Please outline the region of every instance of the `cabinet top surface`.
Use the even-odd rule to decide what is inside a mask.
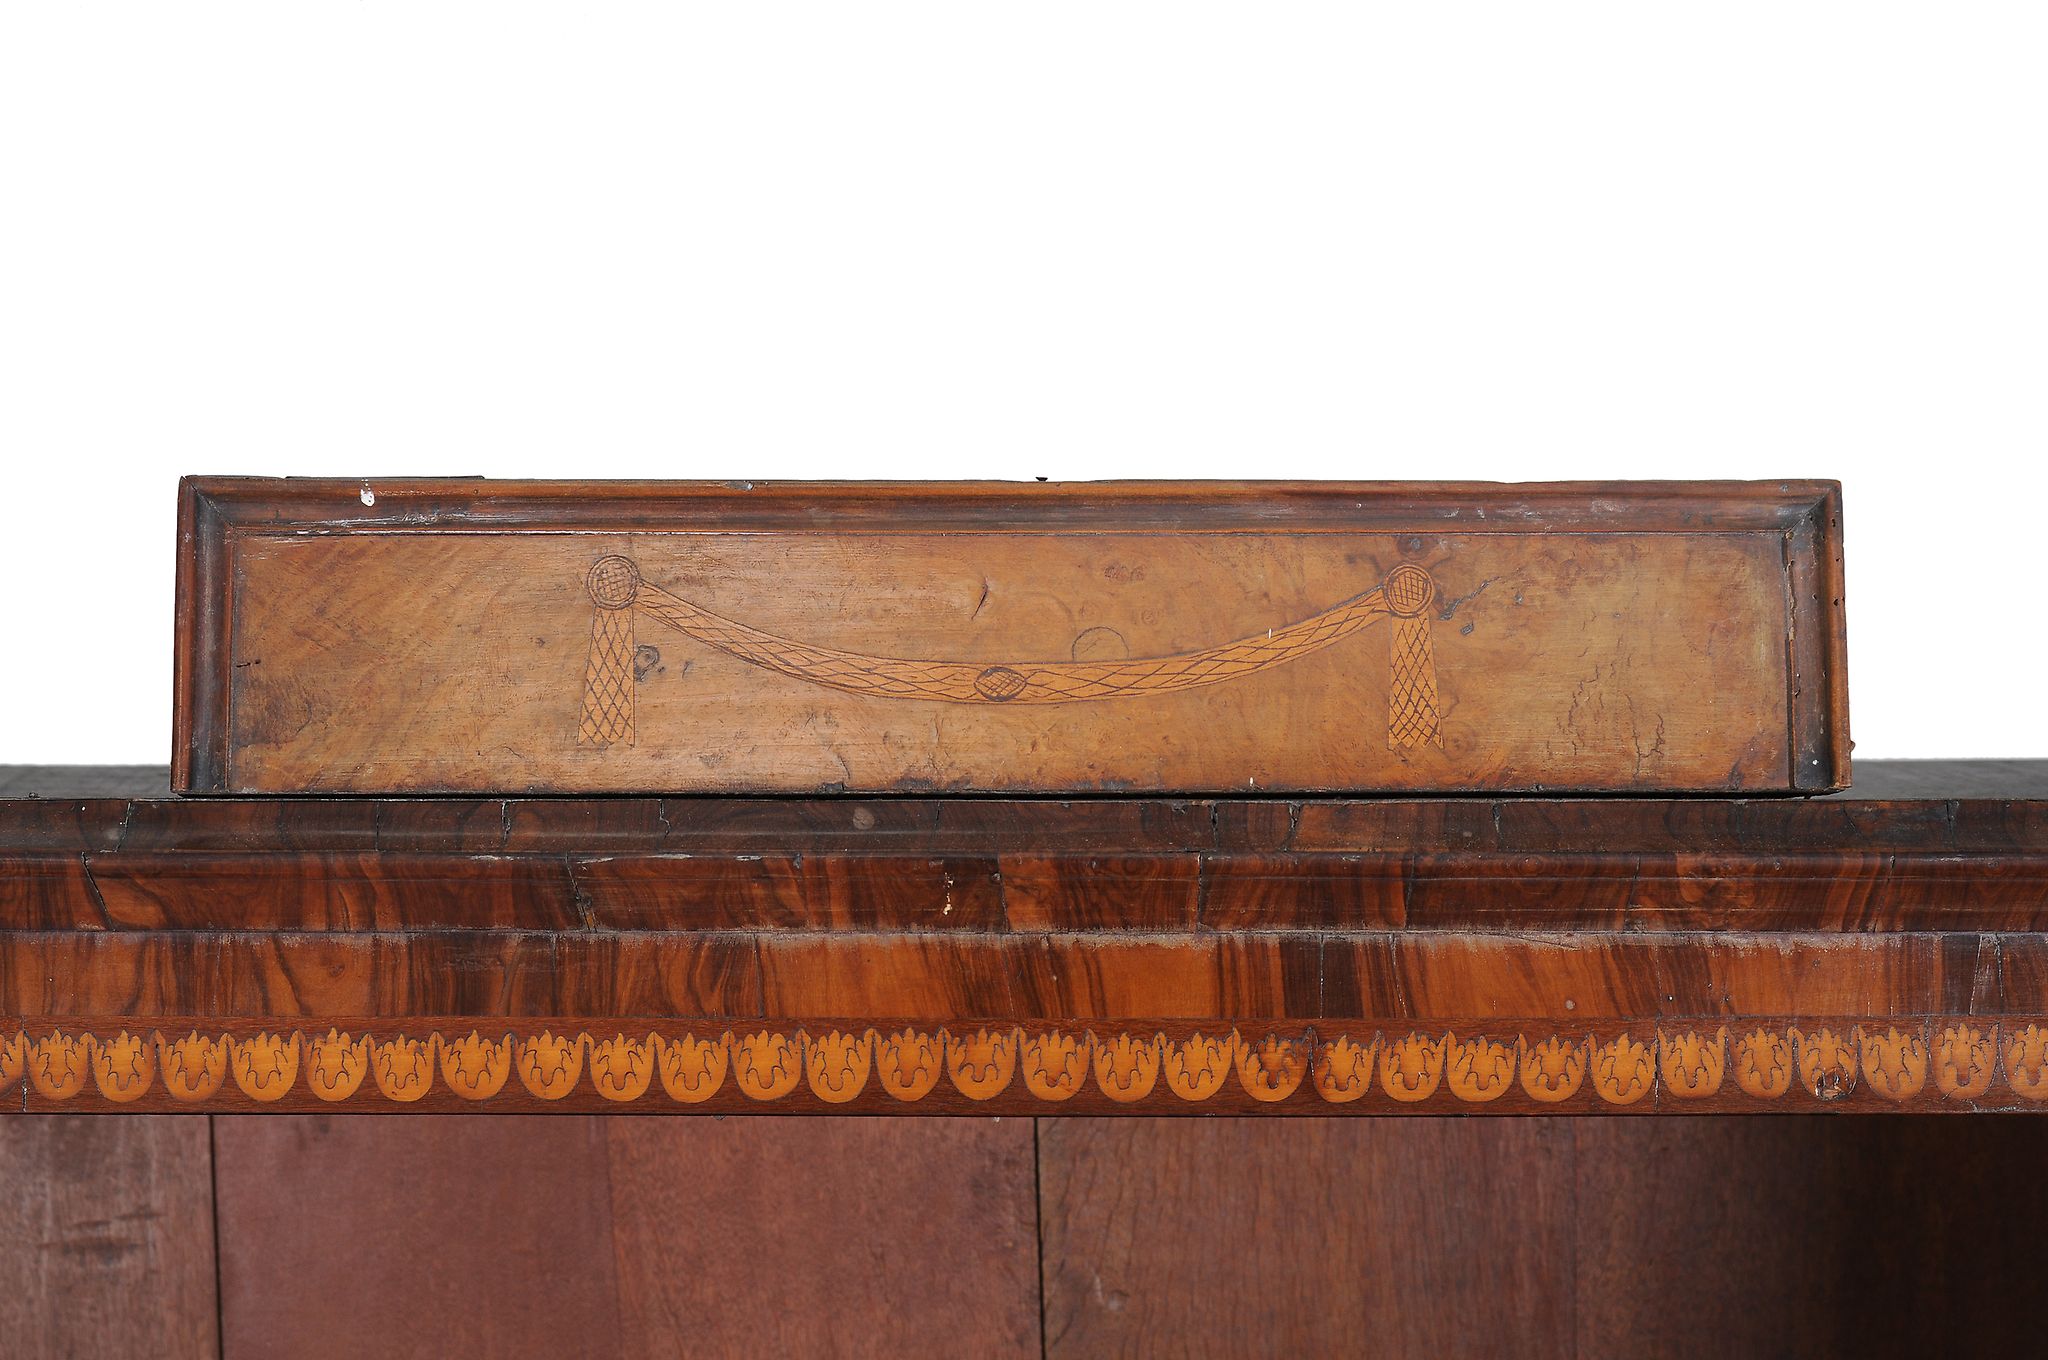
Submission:
[[[1855,789],[1818,797],[1701,798],[1502,796],[1307,799],[903,797],[755,798],[723,797],[180,797],[170,792],[167,770],[151,766],[0,766],[0,851],[220,850],[253,853],[344,851],[491,854],[637,851],[647,853],[1037,851],[1600,854],[1626,851],[2048,853],[2048,760],[1861,761]]]

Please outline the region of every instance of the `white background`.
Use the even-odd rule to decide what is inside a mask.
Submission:
[[[1355,6],[946,5],[583,7],[408,5],[6,6],[0,26],[0,761],[162,761],[168,758],[174,487],[179,472],[729,477],[1835,477],[1846,483],[1853,717],[1859,756],[2048,755],[2037,566],[2048,471],[2048,10],[2038,6]]]

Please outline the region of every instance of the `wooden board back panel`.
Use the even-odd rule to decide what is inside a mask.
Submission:
[[[183,792],[1145,792],[1386,790],[1809,791],[1844,786],[1848,776],[1838,492],[1834,484],[798,484],[188,481],[182,489],[175,785]]]

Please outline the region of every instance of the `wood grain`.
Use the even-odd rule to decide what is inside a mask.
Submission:
[[[0,1008],[31,1028],[85,1017],[155,1025],[192,1018],[306,1021],[465,1017],[529,1020],[700,1019],[999,1021],[1330,1020],[1448,1025],[1550,1019],[1562,1023],[1813,1015],[1919,1016],[2048,1010],[2048,963],[2031,937],[1917,934],[1585,934],[1566,941],[1458,933],[1136,935],[1121,938],[783,934],[756,939],[678,934],[584,935],[561,940],[496,932],[347,935],[0,931]],[[1987,947],[2013,966],[2002,980],[1985,965]]]
[[[945,1121],[923,1124],[854,1120],[658,1123],[570,1118],[444,1119],[406,1116],[364,1121],[297,1118],[221,1121],[223,1305],[228,1357],[271,1354],[428,1356],[1029,1355],[1037,1352],[1038,1313],[1032,1132],[1028,1121]]]
[[[1832,484],[1112,484],[1057,487],[261,481],[186,481],[175,785],[186,792],[1082,792],[1375,789],[1812,790],[1847,781],[1837,490]]]
[[[110,1120],[85,1117],[0,1118],[0,1261],[0,1350],[13,1360],[158,1357],[209,1360],[217,1354],[212,1188],[207,1119],[189,1116]]]
[[[305,1116],[263,1120],[224,1117],[217,1122],[222,1316],[226,1360],[265,1356],[548,1357],[618,1353],[620,1334],[603,1131],[593,1120],[530,1118],[448,1120],[423,1115],[359,1121]]]
[[[1249,1121],[1041,1121],[1047,1355],[1570,1355],[1592,1360],[1634,1357],[2032,1355],[2048,1290],[2030,1243],[2048,1192],[2019,1170],[2040,1156],[2042,1136],[2031,1123],[1973,1121],[1568,1121],[1261,1124]]]
[[[1940,797],[1975,800],[2025,798],[2048,781],[2048,760],[2023,758],[1977,759],[1892,759],[1857,763],[1854,793],[1822,796],[1855,801],[1886,801]],[[77,798],[162,798],[170,792],[168,768],[162,765],[95,766],[64,765],[0,765],[0,797],[13,799],[34,796]],[[863,800],[842,800],[849,809]]]
[[[519,1110],[889,1114],[1297,1114],[2039,1110],[2048,1097],[2048,771],[1961,765],[1894,778],[1892,796],[1791,799],[1420,798],[1408,799],[177,799],[92,773],[6,776],[37,796],[0,799],[0,1087],[32,1109]]]
[[[1047,1356],[1190,1355],[1568,1356],[1572,1353],[1571,1232],[1574,1164],[1569,1126],[1552,1120],[1485,1125],[1449,1120],[1272,1125],[1233,1119],[1192,1122],[1047,1119],[1040,1126]]]
[[[613,1121],[607,1129],[624,1354],[718,1356],[800,1355],[1025,1357],[1039,1354],[1038,1277],[1033,1135],[1030,1120],[904,1122],[852,1119],[727,1122]]]
[[[1043,1215],[1045,1354],[1516,1354],[1520,1356],[2029,1354],[2048,1287],[2032,1267],[2031,1232],[2048,1204],[2023,1170],[2041,1151],[2033,1123],[1966,1121],[1423,1121],[1356,1122],[1042,1120],[1037,1211]],[[1018,1354],[1038,1346],[1039,1293],[1028,1122],[441,1120],[403,1117],[368,1121],[217,1120],[226,1355]],[[204,1120],[11,1119],[0,1152],[11,1185],[0,1306],[8,1355],[215,1354]]]
[[[1786,1120],[1664,1123],[1581,1121],[1573,1127],[1577,1152],[1575,1262],[1579,1354],[1589,1360],[1626,1360],[1630,1357],[2023,1355],[2035,1353],[2048,1285],[2038,1268],[2032,1225],[2048,1207],[2048,1192],[2037,1177],[2012,1174],[2042,1156],[2043,1138],[2032,1123]]]

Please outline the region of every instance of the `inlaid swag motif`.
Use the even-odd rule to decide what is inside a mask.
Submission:
[[[1516,1091],[1541,1106],[1580,1098],[1625,1108],[1659,1095],[1681,1103],[1718,1096],[1774,1103],[1795,1093],[1820,1103],[1840,1101],[1862,1086],[1888,1101],[2048,1100],[2048,1023],[2001,1024],[1959,1019],[1924,1026],[1849,1022],[1770,1023],[1609,1035],[1319,1033],[1314,1029],[1167,1035],[1160,1031],[1026,1030],[1014,1027],[779,1028],[516,1035],[479,1026],[460,1032],[261,1031],[245,1034],[121,1029],[109,1034],[64,1027],[15,1031],[0,1041],[0,1079],[57,1102],[88,1092],[123,1105],[160,1089],[177,1102],[201,1103],[232,1087],[260,1104],[298,1093],[326,1102],[375,1099],[407,1105],[440,1088],[476,1103],[519,1089],[541,1100],[563,1100],[585,1088],[612,1103],[665,1099],[691,1106],[722,1096],[772,1104],[804,1090],[826,1104],[846,1104],[872,1089],[911,1105],[946,1085],[970,1102],[1022,1096],[1053,1107],[1090,1089],[1117,1106],[1149,1101],[1199,1105],[1233,1087],[1259,1105],[1349,1106],[1376,1092],[1395,1107],[1484,1106]]]
[[[802,681],[868,697],[961,704],[1054,704],[1162,695],[1236,680],[1324,650],[1381,619],[1392,619],[1387,744],[1395,750],[1444,743],[1428,611],[1438,592],[1429,571],[1412,563],[1397,564],[1380,584],[1302,619],[1194,652],[1110,661],[1017,661],[994,663],[887,657],[830,648],[778,635],[711,612],[646,580],[634,560],[614,555],[597,560],[584,581],[595,610],[578,739],[597,748],[634,744],[637,737],[635,615],[645,613],[700,643],[752,665]]]

